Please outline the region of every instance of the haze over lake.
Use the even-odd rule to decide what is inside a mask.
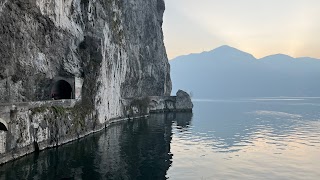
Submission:
[[[194,98],[225,98],[248,97],[264,97],[293,96],[297,97],[304,96],[320,96],[320,83],[318,83],[320,76],[319,70],[320,68],[320,60],[307,57],[295,58],[282,54],[271,55],[260,59],[257,59],[250,54],[228,46],[222,46],[211,51],[195,54],[181,56],[169,61],[171,65],[171,74],[173,85],[173,92],[179,89],[184,89],[191,93]]]
[[[174,93],[177,89],[185,89],[192,95],[195,106],[193,119],[190,126],[177,130],[173,130],[173,142],[177,143],[172,145],[173,165],[168,172],[171,177],[184,177],[179,179],[297,179],[318,179],[320,175],[318,171],[320,148],[319,134],[320,116],[319,112],[320,102],[320,72],[320,60],[308,57],[295,58],[284,54],[277,54],[258,59],[250,54],[229,46],[222,46],[211,51],[181,56],[170,61]]]

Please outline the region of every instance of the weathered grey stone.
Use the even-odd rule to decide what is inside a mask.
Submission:
[[[162,25],[164,8],[164,0],[63,0],[0,0],[0,103],[10,103],[51,100],[53,88],[58,89],[54,84],[57,80],[62,79],[69,83],[73,91],[81,88],[81,94],[73,94],[72,97],[82,97],[72,107],[65,109],[54,109],[50,106],[38,109],[37,113],[32,113],[33,107],[25,107],[9,114],[5,113],[8,125],[8,131],[0,133],[0,163],[10,160],[34,151],[34,141],[38,143],[40,149],[57,145],[70,141],[96,131],[118,118],[125,117],[126,113],[122,99],[135,97],[158,96],[169,96],[171,91],[170,69],[163,41]],[[0,105],[0,119],[2,112],[9,108]]]
[[[121,114],[119,99],[133,97],[170,95],[171,89],[170,70],[163,42],[162,23],[162,18],[165,6],[163,0],[125,0],[121,1],[115,0],[98,0],[94,1],[84,0],[80,1],[76,0],[53,1],[49,0],[8,0],[0,3],[0,102],[13,102],[46,100],[50,99],[50,90],[54,77],[78,77],[83,78],[82,96],[85,103],[90,105],[93,110],[105,109],[108,103],[113,105],[105,112],[99,111],[99,118],[104,120],[106,115],[108,119]]]
[[[178,90],[178,92],[176,94],[176,109],[182,111],[192,111],[193,105],[193,103],[192,102],[189,94],[182,90]]]
[[[89,114],[87,110],[81,106],[69,102],[74,100],[46,101],[27,103],[16,104],[12,111],[0,111],[0,116],[7,117],[6,119],[0,119],[0,125],[4,125],[8,128],[6,132],[0,129],[0,164],[4,163],[35,151],[57,146],[77,139],[85,136],[89,134],[100,130],[108,126],[112,123],[124,120],[145,117],[147,113],[148,102],[144,99],[133,99],[129,105],[125,106],[125,109],[134,109],[135,111],[127,117],[120,117],[109,120],[100,124],[96,117],[96,114]],[[3,115],[10,114],[10,117]],[[53,101],[56,105],[52,105]],[[0,107],[4,107],[2,104]]]
[[[163,41],[163,34],[161,29],[164,4],[164,0],[125,0],[121,1],[115,0],[98,0],[94,1],[84,0],[80,1],[76,0],[53,1],[49,0],[7,0],[0,3],[0,102],[25,102],[51,99],[50,93],[55,77],[77,77],[83,79],[82,96],[82,103],[96,114],[100,123],[124,114],[121,103],[122,98],[169,95],[171,91],[170,71]]]

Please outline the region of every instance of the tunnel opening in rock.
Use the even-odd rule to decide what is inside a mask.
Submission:
[[[0,131],[8,131],[8,130],[5,124],[1,122],[0,123]]]
[[[64,99],[72,99],[72,88],[70,84],[67,81],[63,80],[58,80],[53,86],[51,92],[51,98],[55,100]]]

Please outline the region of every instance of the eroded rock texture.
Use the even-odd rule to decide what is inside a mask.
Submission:
[[[9,102],[34,101],[49,99],[54,77],[77,77],[83,79],[82,94],[82,105],[91,111],[91,116],[97,118],[101,124],[106,120],[124,115],[121,99],[133,97],[170,95],[171,89],[170,71],[163,41],[163,36],[161,27],[163,14],[165,8],[163,0],[0,0],[0,103]]]
[[[186,92],[182,90],[178,90],[176,94],[176,110],[185,111],[192,111],[193,107],[193,105],[190,95]]]

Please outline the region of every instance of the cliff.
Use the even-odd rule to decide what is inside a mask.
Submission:
[[[4,106],[0,106],[0,121],[6,121],[7,134],[0,132],[0,164],[7,161],[35,150],[57,145],[64,143],[100,129],[114,119],[127,116],[127,110],[122,99],[138,97],[155,96],[168,96],[171,92],[170,70],[163,41],[162,24],[165,7],[164,0],[54,0],[0,0],[0,103],[16,104],[6,112]],[[43,102],[54,99],[74,99],[72,106],[66,108],[62,106],[26,107],[16,103],[25,102]],[[32,146],[34,141],[37,146]]]
[[[122,114],[121,110],[120,99],[133,97],[170,95],[171,89],[170,70],[163,42],[162,25],[162,18],[165,7],[163,0],[120,0],[97,0],[93,1],[85,0],[78,1],[74,0],[0,0],[0,9],[0,102],[25,102],[51,99],[51,93],[54,82],[57,77],[70,78],[81,78],[83,82],[81,95],[83,104],[99,114],[99,119],[109,119]]]

